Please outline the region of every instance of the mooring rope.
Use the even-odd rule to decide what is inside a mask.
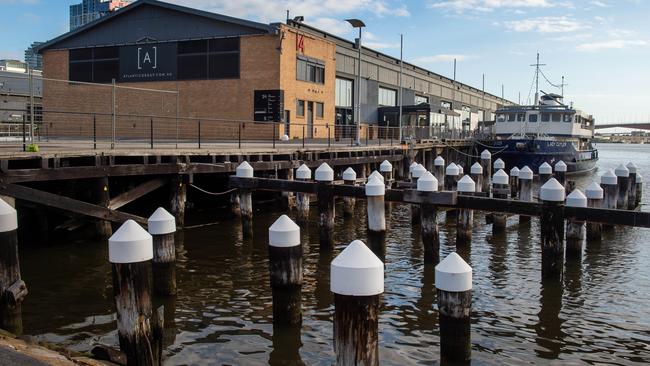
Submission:
[[[474,158],[481,158],[481,156],[480,155],[476,155],[470,154],[463,152],[444,142],[442,142],[445,146],[453,150],[462,155],[463,155]],[[506,149],[508,147],[506,146],[505,146],[498,151],[491,154],[493,155],[496,155],[500,153]]]
[[[224,192],[210,192],[199,187],[193,184],[190,184],[190,186],[206,194],[215,196],[219,196],[234,192],[235,190],[236,192],[237,188],[234,188]]]

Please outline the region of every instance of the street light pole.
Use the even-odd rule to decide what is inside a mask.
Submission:
[[[360,93],[361,71],[362,42],[362,29],[365,25],[362,20],[356,19],[346,19],[346,21],[354,27],[359,29],[358,46],[357,44],[358,49],[357,72],[355,85],[356,111],[355,115],[356,123],[356,137],[355,144],[360,147],[360,132],[361,110]]]

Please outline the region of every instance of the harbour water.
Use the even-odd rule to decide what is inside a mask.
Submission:
[[[604,363],[611,364],[650,363],[650,248],[647,229],[616,228],[605,233],[602,242],[585,244],[582,260],[567,262],[563,283],[541,283],[541,258],[538,220],[519,227],[516,217],[509,217],[506,233],[494,237],[482,214],[476,214],[471,250],[462,254],[473,268],[472,357],[474,364],[561,364]],[[270,209],[254,212],[254,239],[242,239],[240,223],[217,212],[202,212],[188,219],[199,222],[218,221],[216,225],[188,229],[178,235],[178,297],[166,301],[166,365],[287,364],[329,365],[334,363],[332,336],[333,297],[329,289],[329,262],[353,239],[366,239],[365,204],[359,200],[354,219],[336,218],[335,247],[331,252],[320,252],[314,208],[310,225],[302,230],[305,253],[305,273],[302,291],[303,323],[299,332],[273,330],[267,256],[267,229],[283,211]],[[30,292],[23,306],[24,333],[36,335],[39,340],[61,344],[77,351],[87,351],[96,343],[117,345],[116,325],[106,242],[80,238],[74,241],[20,243],[21,270]],[[385,292],[382,297],[379,331],[381,365],[410,365],[438,363],[440,343],[433,266],[423,264],[418,226],[411,227],[409,206],[395,204],[391,211],[385,251]],[[650,147],[645,145],[598,144],[600,159],[597,170],[584,176],[572,177],[583,188],[606,170],[631,160],[639,166],[638,171],[650,179]],[[441,258],[455,250],[455,227],[440,214]],[[648,204],[649,191],[645,188],[644,204]]]

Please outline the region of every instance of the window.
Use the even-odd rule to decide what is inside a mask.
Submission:
[[[570,114],[565,114],[564,117],[564,122],[572,122],[572,115]]]
[[[315,104],[316,108],[316,117],[319,118],[323,118],[324,114],[324,104],[320,102],[316,102]]]
[[[296,76],[297,80],[311,82],[315,83],[324,84],[325,80],[325,65],[323,61],[303,56],[298,56],[297,59]]]
[[[508,122],[513,122],[515,121],[516,115],[514,114],[509,114],[507,115],[508,117]]]
[[[524,122],[525,120],[525,114],[521,113],[523,114],[517,114],[517,121],[520,122]]]
[[[429,102],[429,98],[425,96],[416,95],[415,98],[415,103],[416,105],[421,104],[428,104]]]
[[[538,120],[538,115],[536,114],[529,114],[528,119],[529,122],[537,122]]]
[[[553,113],[552,116],[552,122],[560,122],[561,120],[561,114],[557,113]]]
[[[378,102],[379,106],[396,106],[396,94],[397,94],[396,90],[389,89],[381,87],[379,87],[378,92]]]
[[[461,116],[461,120],[464,121],[470,121],[471,117],[471,108],[468,106],[462,106]]]
[[[98,48],[74,49],[69,51],[69,80],[74,81],[104,83],[110,82],[114,79],[118,79],[119,73],[119,47],[96,47]]]
[[[506,116],[503,114],[498,114],[496,117],[496,121],[499,122],[505,122],[506,120]]]
[[[335,103],[336,107],[351,108],[353,104],[352,97],[352,93],[353,81],[348,79],[336,78],[335,83]]]
[[[297,104],[296,115],[299,116],[304,116],[305,110],[305,101],[303,100],[297,100]]]
[[[441,101],[441,107],[444,108],[448,109],[452,109],[452,106],[451,102],[443,101]]]
[[[548,113],[542,113],[541,116],[541,121],[544,122],[549,122],[550,120],[550,114]]]
[[[205,79],[216,79],[239,78],[240,69],[239,66],[239,38],[220,38],[216,39],[178,42],[177,71],[177,79],[182,80]]]

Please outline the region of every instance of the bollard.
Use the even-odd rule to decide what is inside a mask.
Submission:
[[[367,180],[369,181],[372,178],[374,178],[379,179],[383,184],[384,182],[384,178],[382,174],[375,170],[368,176]]]
[[[494,171],[503,170],[505,171],[506,167],[505,166],[505,162],[500,158],[498,158],[493,164]]]
[[[343,200],[344,201],[343,210],[344,217],[348,218],[353,217],[354,213],[355,201],[356,201],[354,197],[344,197]],[[342,176],[345,185],[355,186],[357,177],[356,172],[350,166],[343,172]]]
[[[242,230],[244,237],[252,236],[252,221],[253,217],[252,196],[252,192],[247,189],[240,189],[239,192],[240,210],[242,225]],[[236,176],[242,178],[253,178],[254,174],[254,171],[252,167],[247,161],[243,161],[236,169]]]
[[[552,176],[552,168],[548,163],[544,162],[545,163],[541,164],[538,171],[540,183],[540,187],[544,185]]]
[[[519,172],[518,180],[518,184],[519,188],[518,197],[520,201],[529,202],[533,202],[533,190],[532,186],[533,178],[533,172],[528,166],[524,166]],[[529,222],[531,218],[528,216],[519,215],[519,220],[520,224],[524,222]]]
[[[148,218],[148,232],[151,234],[153,243],[153,258],[152,262],[153,284],[154,292],[159,295],[168,296],[176,294],[176,277],[175,264],[176,260],[175,243],[176,222],[174,216],[163,208],[159,208]]]
[[[572,219],[567,219],[566,226],[566,253],[567,259],[577,259],[581,258],[582,250],[582,245],[585,238],[585,222]],[[587,197],[578,189],[576,189],[567,196],[565,205],[568,207],[587,207]]]
[[[304,225],[308,223],[309,216],[310,202],[310,194],[308,193],[296,192],[296,206],[298,211],[296,218],[299,224],[303,224]],[[303,163],[296,171],[295,175],[295,179],[299,181],[308,181],[312,179],[312,170]]]
[[[332,183],[334,179],[334,170],[326,163],[322,163],[317,169],[315,173],[315,179],[317,182],[317,195],[319,215],[319,237],[321,246],[329,247],[332,243],[332,238],[335,216],[335,198],[332,189]]]
[[[567,189],[567,183],[566,179],[567,167],[566,163],[561,160],[554,165],[554,167],[555,177],[561,185],[565,187],[565,192]]]
[[[414,161],[409,165],[409,177],[412,182],[414,181],[413,172],[413,171],[418,165],[418,163]]]
[[[588,207],[595,208],[601,208],[603,203],[603,198],[604,192],[600,185],[597,182],[593,182],[586,188],[585,192],[587,199],[587,203]],[[602,234],[601,236],[602,226],[600,223],[594,223],[588,222],[586,226],[586,236],[588,241],[597,241],[601,240]]]
[[[379,364],[378,355],[378,327],[380,296],[384,291],[384,264],[362,241],[356,240],[351,243],[331,262],[330,273],[330,281],[331,291],[335,294],[334,333],[334,348],[336,356],[336,365],[344,366],[359,365],[375,366]]]
[[[443,157],[439,155],[435,158],[434,163],[434,175],[436,178],[438,182],[438,191],[442,191],[444,189],[445,167],[445,161]]]
[[[452,162],[447,167],[445,171],[445,180],[444,189],[447,191],[457,191],[457,184],[459,180],[460,171],[459,166]],[[446,220],[455,220],[458,213],[458,211],[454,209],[449,209],[445,213]]]
[[[367,212],[368,228],[369,234],[373,234],[381,236],[385,234],[386,230],[385,209],[384,201],[385,189],[385,185],[379,178],[371,176],[365,186],[365,191],[367,198]]]
[[[561,279],[563,272],[564,248],[564,221],[562,211],[562,204],[565,198],[565,189],[556,179],[551,178],[540,188],[540,199],[542,202],[542,210],[540,218],[541,237],[542,247],[542,279]]]
[[[435,284],[437,291],[437,300],[439,316],[441,364],[469,363],[471,356],[471,324],[470,320],[471,310],[472,269],[457,253],[453,252],[435,267]]]
[[[470,243],[472,239],[473,219],[473,211],[468,209],[460,209],[459,211],[457,225],[457,234],[456,247],[458,248]],[[470,176],[465,176],[458,182],[457,189],[460,195],[464,195],[473,194],[476,189],[476,185]]]
[[[628,187],[628,199],[627,210],[634,210],[636,207],[636,188],[637,166],[633,162],[629,162],[626,166],[629,172]]]
[[[17,211],[5,201],[0,198],[0,246],[2,246],[2,251],[0,255],[0,328],[7,330],[15,334],[21,334],[23,329],[22,324],[22,301],[28,292],[25,283],[21,278],[18,249],[17,226]]]
[[[628,201],[629,177],[629,170],[621,163],[615,170],[615,174],[617,178],[617,183],[618,189],[616,209],[627,209]]]
[[[420,208],[421,234],[422,242],[424,250],[424,263],[438,263],[439,259],[439,251],[440,243],[439,232],[437,222],[437,206],[426,203],[422,203]],[[426,172],[418,179],[417,188],[418,192],[436,192],[438,189],[438,180],[430,172]]]
[[[610,169],[601,176],[601,180],[600,185],[604,192],[602,205],[603,208],[616,209],[618,196],[618,192],[617,177]],[[601,228],[608,230],[613,228],[613,225],[603,224]]]
[[[510,171],[510,176],[509,183],[511,190],[510,197],[513,199],[517,198],[519,189],[518,188],[518,179],[520,171],[517,167],[513,167]]]
[[[492,174],[491,153],[487,149],[480,154],[481,158],[480,163],[482,167],[483,171],[482,192],[487,193],[489,198],[491,191],[491,180]]]
[[[507,199],[510,189],[508,184],[509,178],[507,174],[503,169],[499,169],[492,178],[492,190],[494,198]],[[493,218],[492,229],[493,234],[497,234],[505,231],[507,222],[507,215],[502,213],[492,213]]]
[[[483,192],[483,169],[481,165],[477,162],[472,165],[470,169],[470,174],[473,181],[475,182],[476,192]]]
[[[459,173],[458,180],[460,180],[464,175],[464,170],[463,166],[459,163],[458,165],[457,163],[458,170],[459,168]]]
[[[301,296],[301,289],[303,277],[303,250],[300,240],[300,227],[296,224],[286,215],[281,215],[269,228],[269,269],[273,300],[273,325],[300,325],[302,321]]]
[[[391,163],[387,160],[384,160],[380,165],[379,170],[383,177],[386,187],[386,188],[390,189],[392,185],[393,179],[393,167]]]
[[[153,249],[152,236],[133,220],[128,220],[108,239],[109,251],[109,260],[112,264],[113,288],[116,306],[118,333],[120,348],[127,358],[127,365],[157,365],[161,364],[162,340],[162,332],[158,332],[158,328],[162,328],[153,321],[149,268],[149,262],[153,257]],[[160,333],[161,337],[156,337],[156,333]]]
[[[417,182],[422,175],[427,172],[425,168],[420,164],[416,165],[418,166],[413,167],[412,172],[412,182],[416,183],[417,187]],[[420,220],[420,205],[415,204],[411,204],[411,220],[412,224],[417,224]]]
[[[635,196],[636,200],[635,205],[635,209],[640,206],[641,202],[642,202],[643,190],[643,176],[637,172],[636,177],[636,185],[635,183],[636,188],[636,192]]]

